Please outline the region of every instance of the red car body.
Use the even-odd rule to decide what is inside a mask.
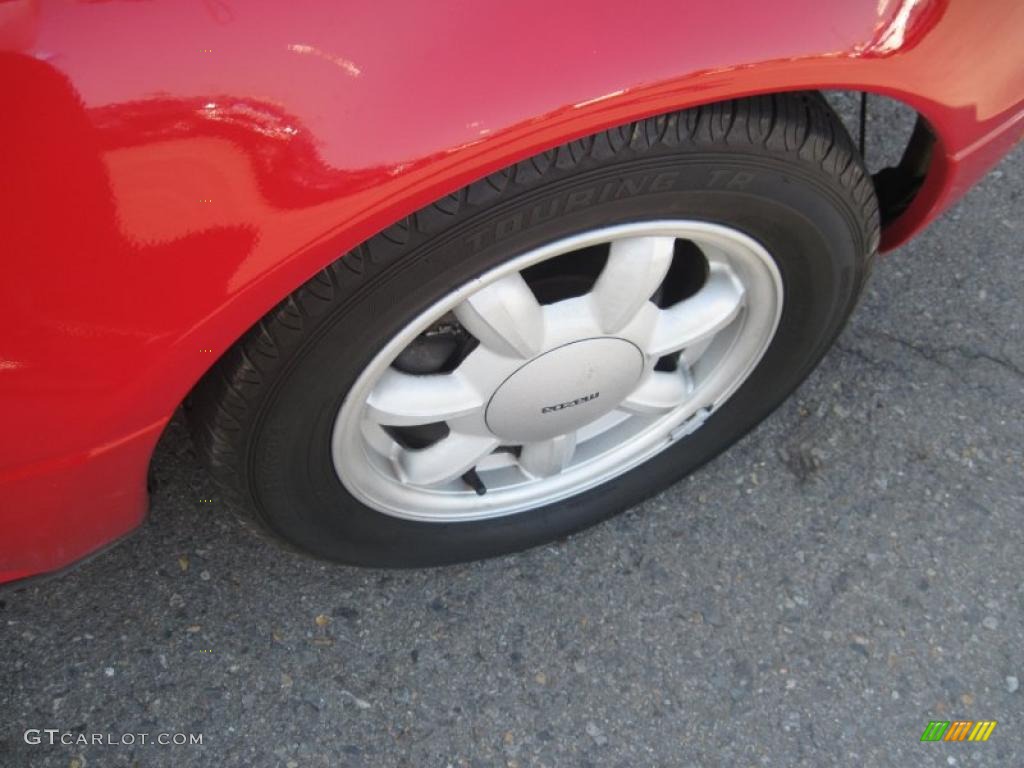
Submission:
[[[0,281],[0,582],[53,571],[88,555],[140,525],[147,508],[146,475],[153,447],[181,400],[223,351],[285,295],[342,253],[358,274],[363,261],[357,244],[425,205],[489,173],[574,138],[648,116],[735,97],[793,89],[851,89],[883,94],[907,103],[926,119],[937,138],[924,184],[909,207],[883,230],[883,250],[901,244],[965,192],[1020,137],[1024,121],[1024,4],[1017,0],[743,0],[699,4],[656,0],[632,8],[603,0],[587,2],[319,1],[292,4],[264,1],[46,2],[0,1],[0,98],[3,163]]]

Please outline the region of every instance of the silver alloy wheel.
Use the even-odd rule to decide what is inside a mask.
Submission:
[[[448,294],[404,328],[369,364],[347,395],[337,415],[331,440],[334,469],[349,492],[367,506],[395,517],[428,522],[471,521],[499,517],[556,502],[596,486],[640,464],[692,432],[738,388],[756,366],[774,336],[782,310],[783,283],[773,260],[757,241],[732,228],[700,221],[664,220],[606,227],[569,237],[521,255]],[[541,305],[521,273],[528,267],[570,252],[607,243],[608,259],[589,293]],[[450,317],[479,342],[452,371],[419,375],[403,372],[392,366],[401,353],[428,329]],[[706,261],[706,277],[695,293],[669,306],[659,307],[651,300],[667,277],[679,239],[697,245]],[[425,447],[403,446],[394,429],[442,424],[445,434]],[[678,364],[665,371],[658,361],[678,353]]]

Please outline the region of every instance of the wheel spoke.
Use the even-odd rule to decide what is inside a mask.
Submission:
[[[514,468],[518,467],[518,458],[514,453],[507,451],[495,451],[483,457],[475,466],[476,470],[480,473],[484,473],[507,468]]]
[[[578,445],[595,438],[627,421],[634,415],[624,409],[617,408],[594,421],[581,427],[576,434],[576,440]]]
[[[743,305],[744,293],[742,288],[734,279],[728,269],[713,267],[704,285],[695,295],[661,311],[652,338],[645,351],[652,356],[662,356],[703,341],[729,325],[737,316]]]
[[[398,443],[384,430],[380,424],[368,419],[363,419],[360,426],[361,433],[368,446],[376,453],[390,460],[396,456],[400,449]]]
[[[514,273],[477,291],[455,308],[454,313],[463,326],[485,346],[506,356],[527,358],[539,352],[543,341],[544,327],[543,312],[532,291],[519,273]]]
[[[523,444],[519,460],[520,466],[526,473],[535,478],[549,477],[558,474],[567,467],[575,451],[576,441],[575,432],[538,442]]]
[[[419,485],[436,485],[445,483],[459,477],[472,468],[484,457],[488,455],[498,446],[499,442],[495,437],[483,435],[471,435],[453,432],[430,447],[417,450],[404,450],[398,455],[397,463],[403,482]]]
[[[699,342],[687,346],[681,354],[679,358],[679,366],[686,369],[691,369],[701,358],[714,341],[714,335],[709,335]]]
[[[367,401],[369,418],[379,424],[391,426],[412,426],[444,421],[482,409],[485,399],[457,373],[417,375],[408,374],[389,368],[374,388]]]
[[[664,236],[626,238],[611,242],[608,260],[593,289],[592,296],[602,330],[606,333],[618,331],[626,325],[651,297],[664,279],[671,264],[675,242],[675,238]]]
[[[689,395],[691,388],[688,378],[680,371],[672,372],[654,371],[648,377],[621,405],[622,409],[637,413],[655,414],[671,410],[682,404]]]

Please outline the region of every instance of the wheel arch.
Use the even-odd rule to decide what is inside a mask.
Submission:
[[[933,156],[932,151],[938,135],[919,108],[941,110],[941,105],[926,103],[912,94],[895,94],[889,89],[868,90],[838,81],[821,87],[772,87],[768,84],[739,90],[737,94],[719,99],[710,99],[666,85],[657,99],[639,94],[612,93],[509,127],[499,134],[453,148],[438,160],[445,169],[433,173],[426,167],[404,188],[398,184],[380,196],[388,202],[378,210],[366,210],[360,220],[347,222],[344,228],[308,243],[309,251],[316,253],[314,271],[301,280],[273,277],[275,298],[260,311],[250,310],[246,326],[234,325],[217,347],[218,355],[209,359],[178,400],[186,403],[189,393],[216,367],[217,360],[265,315],[275,310],[310,277],[339,258],[363,259],[358,246],[380,232],[396,230],[396,238],[410,217],[481,180],[514,167],[518,163],[607,130],[687,109],[712,108],[738,99],[809,90],[856,100],[864,96],[901,115],[901,126],[879,125],[868,127],[870,142],[896,142],[898,159],[907,158],[904,169],[899,162],[881,167],[872,175],[880,200],[893,200],[888,210],[882,208],[883,246],[895,247],[893,241],[886,242],[887,228],[903,214],[924,185]],[[840,116],[855,143],[860,137],[850,109]],[[902,221],[901,225],[916,228],[923,225],[921,218],[912,222]],[[306,254],[292,254],[295,259],[310,257]],[[916,217],[924,217],[924,211],[916,211]],[[838,101],[829,98],[834,109]],[[915,130],[907,130],[908,120]]]

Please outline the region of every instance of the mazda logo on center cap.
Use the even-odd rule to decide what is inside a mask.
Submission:
[[[541,407],[541,413],[548,413],[560,411],[595,399],[599,397],[599,391],[591,394],[569,401],[553,405]]]

